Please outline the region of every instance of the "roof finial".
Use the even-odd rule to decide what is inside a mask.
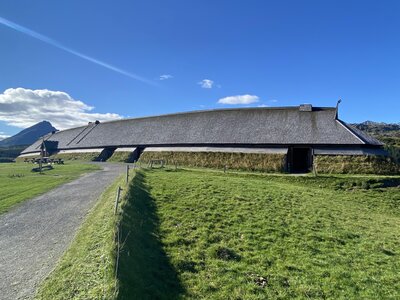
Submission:
[[[337,102],[336,106],[336,110],[335,119],[338,119],[338,113],[339,105],[342,101],[340,98]]]

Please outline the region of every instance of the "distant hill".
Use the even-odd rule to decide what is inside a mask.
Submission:
[[[29,145],[33,143],[42,136],[56,130],[49,121],[43,121],[23,130],[15,135],[0,141],[0,147],[9,147],[25,145]]]
[[[378,139],[383,142],[389,146],[393,146],[400,147],[400,123],[396,124],[390,124],[386,123],[369,121],[365,121],[365,122],[357,124],[351,124],[361,130]]]
[[[385,147],[388,151],[391,156],[400,164],[400,123],[394,124],[383,123],[381,122],[366,121],[358,124],[351,124],[361,130],[376,138],[384,143],[385,143]]]
[[[21,152],[26,148],[26,144],[21,146],[2,147],[0,147],[0,163],[5,162],[12,162],[14,161],[16,157],[18,157]]]

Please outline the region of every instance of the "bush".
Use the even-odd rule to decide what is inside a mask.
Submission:
[[[385,147],[388,152],[390,157],[392,157],[395,162],[399,164],[400,164],[400,146],[397,146],[389,145]]]

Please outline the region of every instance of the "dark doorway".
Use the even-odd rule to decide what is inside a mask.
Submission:
[[[309,172],[311,167],[312,162],[311,159],[311,153],[310,148],[298,148],[294,147],[291,149],[290,162],[291,167],[289,171],[293,173],[302,173]]]
[[[117,147],[107,147],[105,148],[104,148],[97,158],[96,157],[95,161],[105,161],[112,156],[116,148]]]

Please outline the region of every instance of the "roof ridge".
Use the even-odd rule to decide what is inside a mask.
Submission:
[[[298,110],[300,106],[283,106],[277,107],[253,107],[231,108],[222,108],[202,110],[185,111],[183,112],[168,113],[157,115],[152,115],[137,117],[124,118],[113,120],[102,122],[102,124],[122,121],[133,120],[147,119],[151,118],[164,117],[190,114],[203,113],[223,111],[232,111],[255,110],[294,110],[294,109]],[[330,110],[335,110],[335,107],[312,107],[313,111]]]
[[[182,112],[168,113],[156,115],[151,115],[135,117],[131,117],[112,120],[101,122],[98,124],[104,124],[124,121],[135,120],[147,119],[151,118],[164,117],[179,115],[191,114],[202,113],[212,112],[225,111],[232,111],[255,110],[290,110],[299,109],[300,106],[281,106],[277,107],[275,106],[273,107],[252,107],[230,108],[222,108],[202,110],[184,111]],[[56,131],[54,134],[67,131],[86,127],[91,124],[88,124]],[[312,106],[313,111],[330,110],[335,110],[335,107],[316,107]],[[94,122],[88,122],[93,124]]]

